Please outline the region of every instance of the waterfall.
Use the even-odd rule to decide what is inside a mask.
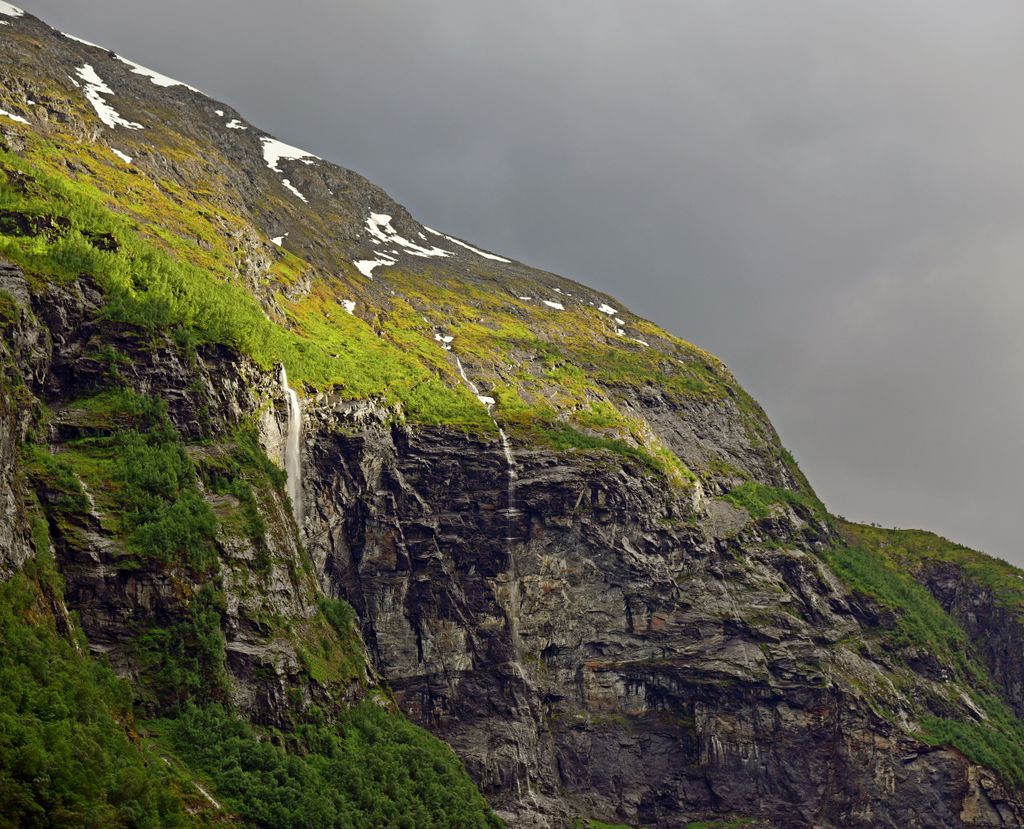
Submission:
[[[506,434],[501,427],[498,427],[499,434],[507,464],[509,478],[514,480],[518,477],[516,463],[512,452],[511,445]]]
[[[509,484],[509,513],[515,512],[514,502],[514,482],[518,477],[516,464],[509,439],[504,431],[498,424],[492,413],[494,402],[492,398],[481,395],[479,389],[468,377],[461,362],[460,358],[456,355],[457,368],[461,377],[470,390],[486,408],[498,432],[506,461]]]
[[[296,523],[301,529],[302,521],[302,493],[300,444],[302,427],[302,415],[300,403],[296,392],[289,386],[285,366],[281,367],[281,382],[288,404],[288,421],[285,454],[285,469],[287,477],[287,492],[291,501]]]
[[[521,675],[521,669],[518,662],[519,640],[516,614],[520,605],[519,582],[515,557],[511,545],[517,540],[514,534],[514,519],[519,513],[516,504],[516,483],[518,476],[517,466],[508,436],[498,424],[492,413],[494,399],[480,394],[480,390],[468,377],[458,355],[456,355],[456,364],[462,380],[485,407],[498,432],[506,462],[507,476],[507,498],[505,540],[509,563],[509,600],[511,610],[509,614],[510,632],[515,656],[513,664],[517,672]]]
[[[479,399],[480,395],[479,388],[469,379],[465,372],[464,368],[458,355],[456,355],[456,360],[457,366],[460,376],[475,396],[476,395]]]

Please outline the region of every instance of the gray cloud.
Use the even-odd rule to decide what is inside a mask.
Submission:
[[[1024,293],[1019,274],[1024,258],[1024,110],[1019,106],[1024,8],[1017,2],[772,2],[720,0],[656,2],[447,0],[435,3],[232,0],[142,3],[137,0],[32,0],[30,10],[53,24],[201,87],[274,134],[368,175],[429,224],[609,291],[632,308],[722,356],[762,403],[833,511],[886,525],[923,526],[1024,564],[1019,500],[1024,476]]]

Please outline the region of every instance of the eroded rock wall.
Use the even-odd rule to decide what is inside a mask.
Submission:
[[[574,815],[591,814],[644,826],[678,827],[709,813],[757,815],[778,826],[955,827],[974,814],[1014,826],[1016,808],[992,779],[951,750],[926,749],[873,711],[857,687],[886,683],[883,668],[852,645],[870,616],[813,554],[829,538],[827,529],[786,510],[754,526],[721,502],[712,510],[630,462],[610,465],[514,447],[517,476],[510,494],[507,464],[499,443],[444,430],[410,430],[394,424],[379,407],[322,400],[311,406],[307,468],[306,540],[330,588],[356,605],[376,664],[408,714],[451,742],[483,790],[515,827],[569,826]]]

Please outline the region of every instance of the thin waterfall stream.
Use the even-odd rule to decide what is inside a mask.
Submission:
[[[285,451],[285,468],[287,479],[287,492],[291,501],[296,523],[301,530],[302,521],[302,481],[301,452],[302,412],[300,402],[295,391],[289,386],[285,367],[282,364],[280,380],[288,403],[288,420]]]
[[[479,389],[467,376],[460,358],[456,355],[456,362],[459,373],[463,381],[487,410],[499,434],[507,465],[507,499],[505,541],[509,565],[509,597],[510,605],[509,622],[514,654],[513,664],[519,669],[518,660],[519,643],[517,613],[520,606],[519,583],[515,557],[512,552],[512,544],[516,539],[513,533],[514,521],[519,512],[516,506],[516,482],[518,478],[518,470],[510,442],[505,432],[498,424],[492,413],[494,402],[493,398],[481,394]]]
[[[498,432],[506,460],[508,481],[508,495],[507,514],[508,520],[506,540],[511,541],[515,540],[512,534],[511,520],[518,512],[515,506],[515,483],[518,477],[517,466],[508,436],[499,425],[493,415],[492,410],[494,403],[493,398],[481,394],[479,388],[470,380],[466,374],[460,358],[456,354],[456,362],[459,373],[464,382],[481,403],[485,406]]]

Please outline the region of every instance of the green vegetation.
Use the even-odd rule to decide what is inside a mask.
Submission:
[[[139,677],[133,690],[81,651],[81,640],[69,642],[58,636],[44,595],[61,596],[64,587],[51,567],[35,592],[24,575],[0,585],[0,681],[0,827],[46,825],[127,826],[187,826],[206,821],[190,776],[197,772],[228,810],[217,822],[233,825],[232,812],[251,825],[309,827],[500,827],[451,750],[421,729],[370,701],[349,710],[332,705],[332,725],[317,707],[294,709],[294,728],[261,735],[221,706],[230,699],[222,624],[224,597],[217,578],[207,578],[197,590],[183,585],[181,609],[137,621],[137,635],[125,644]],[[218,443],[186,448],[168,418],[163,402],[114,388],[76,402],[64,412],[79,434],[56,456],[33,446],[26,449],[30,478],[46,494],[47,516],[69,534],[79,513],[92,509],[82,479],[132,556],[150,566],[185,567],[198,577],[217,573],[216,535],[225,531],[198,491],[199,480],[211,491],[233,494],[240,504],[226,518],[265,543],[266,528],[258,500],[284,484],[283,474],[263,455],[251,425],[241,426]],[[344,601],[320,596],[316,616],[286,622],[279,635],[290,635],[311,679],[324,685],[366,683],[355,613]],[[133,740],[132,709],[165,716],[151,727],[163,742],[161,757],[147,750],[148,740]],[[40,507],[31,510],[41,562],[47,559],[50,540]],[[162,755],[177,755],[181,762],[163,763]],[[179,509],[183,501],[203,509]]]
[[[612,453],[622,458],[632,459],[649,470],[664,475],[673,487],[684,488],[696,481],[696,476],[673,452],[648,430],[643,434],[639,423],[617,413],[609,403],[574,413],[571,423],[557,419],[552,411],[545,408],[538,411],[530,426],[522,430],[537,444],[547,446],[559,452]],[[621,438],[622,433],[630,436],[631,442]],[[582,425],[587,431],[575,427],[572,422]]]
[[[224,670],[225,654],[225,641],[221,626],[223,608],[223,594],[209,583],[202,586],[185,608],[181,620],[162,626],[153,623],[136,637],[129,647],[140,670],[137,691],[138,704],[149,709],[168,713],[178,711],[188,701],[225,701],[228,696],[228,681]]]
[[[218,797],[233,811],[257,824],[282,829],[376,829],[388,826],[404,829],[490,828],[502,826],[466,775],[458,759],[444,743],[372,702],[365,702],[348,711],[338,728],[309,724],[301,726],[292,734],[275,733],[273,742],[262,738],[248,725],[216,705],[205,708],[188,707],[179,718],[151,724],[178,756],[212,781]]]
[[[298,626],[296,631],[299,636],[298,653],[312,679],[323,685],[335,683],[344,686],[354,683],[365,684],[365,671],[363,659],[363,646],[358,632],[354,610],[343,600],[320,596],[317,601],[319,614],[310,621]]]
[[[908,529],[887,529],[843,521],[841,531],[850,543],[871,547],[878,550],[899,567],[915,574],[926,563],[953,563],[962,570],[968,579],[979,585],[990,589],[998,603],[1007,608],[1019,612],[1024,619],[1024,579],[1020,570],[1007,562],[953,542],[927,531]]]
[[[235,429],[231,434],[220,437],[217,444],[194,448],[191,453],[198,475],[207,490],[222,496],[230,496],[238,505],[236,509],[226,504],[217,510],[220,531],[223,535],[248,538],[256,549],[255,570],[261,575],[266,575],[271,568],[270,552],[267,536],[268,527],[263,513],[273,492],[283,497],[287,474],[267,458],[259,444],[255,426],[250,422]]]
[[[761,520],[770,516],[773,505],[779,504],[790,506],[805,518],[813,518],[819,521],[828,521],[828,514],[820,501],[805,492],[767,486],[755,481],[746,481],[723,497],[735,506],[745,509],[753,520]]]
[[[965,712],[961,718],[939,717],[926,713],[921,717],[922,732],[916,736],[929,743],[953,745],[974,761],[995,771],[1011,786],[1024,786],[1024,720],[1017,718],[995,691],[995,686],[987,671],[974,656],[965,632],[944,610],[927,589],[915,581],[907,565],[908,546],[878,542],[898,539],[900,531],[885,531],[844,523],[840,526],[849,542],[847,546],[827,549],[821,555],[831,569],[852,589],[891,611],[895,620],[893,627],[880,632],[890,648],[898,652],[926,655],[949,667],[960,686],[968,690],[975,708],[983,712],[981,717]],[[915,533],[910,539],[921,542],[921,535]]]
[[[84,826],[89,827],[178,827],[199,825],[184,809],[172,774],[161,761],[128,737],[124,724],[131,724],[130,690],[107,669],[84,653],[84,642],[77,638],[67,639],[58,634],[44,601],[41,583],[48,593],[61,587],[44,550],[26,571],[0,584],[0,733],[0,827]]]
[[[136,566],[131,559],[158,561],[165,565],[184,563],[197,575],[213,573],[217,566],[216,544],[217,519],[197,488],[196,470],[180,438],[167,417],[165,404],[157,398],[146,398],[124,390],[107,391],[78,403],[84,422],[94,434],[70,441],[66,452],[48,461],[40,450],[34,450],[37,475],[48,476],[49,483],[66,492],[81,492],[80,480],[84,481],[115,519],[129,555],[124,566]],[[81,513],[85,508],[80,496],[75,508]],[[58,469],[67,470],[58,476]]]
[[[874,550],[864,547],[850,547],[824,550],[822,556],[832,570],[855,592],[869,597],[881,606],[892,611],[896,620],[894,629],[889,633],[889,640],[898,647],[916,648],[964,671],[974,668],[966,654],[968,646],[967,638],[963,631],[945,612],[928,591]]]
[[[438,327],[453,332],[463,359],[477,361],[499,402],[497,417],[508,431],[568,447],[565,428],[599,436],[607,442],[587,449],[631,454],[683,487],[693,476],[669,449],[651,438],[637,440],[637,425],[617,408],[612,398],[643,385],[658,384],[669,397],[724,397],[729,393],[743,406],[746,396],[732,392],[734,380],[715,358],[639,319],[630,323],[677,354],[678,358],[614,337],[605,316],[585,307],[555,315],[441,274],[428,280],[391,268],[388,279],[401,290],[367,308],[372,320],[344,312],[342,300],[360,293],[347,278],[325,278],[295,255],[281,249],[267,276],[268,293],[310,278],[311,286],[298,300],[272,295],[284,315],[271,319],[237,275],[237,252],[231,248],[246,220],[223,207],[232,200],[217,188],[228,185],[211,168],[209,183],[188,192],[177,183],[144,175],[113,158],[101,147],[87,147],[55,131],[48,140],[32,134],[23,156],[0,150],[0,209],[31,217],[30,227],[46,227],[50,232],[0,235],[0,253],[22,265],[36,282],[67,282],[87,273],[106,295],[106,317],[156,335],[168,331],[187,350],[209,342],[230,345],[268,369],[283,361],[294,383],[332,389],[346,398],[380,398],[413,423],[454,427],[481,434],[495,431],[489,415],[458,377],[453,360],[433,340]],[[186,147],[160,147],[169,160],[192,158]],[[244,488],[224,493],[251,502]],[[77,175],[68,176],[67,158],[74,157]]]
[[[7,292],[0,289],[0,332],[4,332],[18,321],[19,317],[19,311],[18,306],[13,297]]]
[[[983,721],[958,720],[950,718],[924,717],[922,721],[923,734],[918,735],[926,742],[933,745],[952,745],[972,760],[994,771],[1011,787],[1024,788],[1024,720],[1015,716],[999,698],[985,695],[980,697],[981,708],[986,716]]]
[[[557,424],[540,431],[538,437],[559,451],[581,450],[585,451],[604,450],[628,457],[654,470],[660,470],[658,463],[646,452],[621,440],[583,433],[566,424]]]
[[[66,231],[52,235],[0,235],[0,254],[16,262],[37,278],[64,284],[86,273],[98,283],[106,297],[106,317],[153,332],[170,331],[186,348],[214,342],[232,346],[267,369],[283,361],[293,379],[321,386],[333,386],[352,397],[380,397],[403,406],[408,418],[423,423],[447,423],[485,431],[493,428],[483,409],[462,386],[449,387],[439,376],[403,350],[378,336],[360,319],[340,311],[333,298],[318,292],[294,307],[291,329],[272,323],[250,292],[227,276],[191,263],[184,254],[179,259],[141,234],[138,224],[112,212],[94,187],[48,173],[8,151],[0,150],[0,209],[32,216],[58,214],[69,223]],[[162,237],[174,251],[173,233]],[[97,244],[97,239],[114,239],[116,244]]]
[[[116,435],[112,441],[121,491],[119,512],[130,550],[139,556],[156,558],[167,565],[184,561],[196,573],[212,572],[217,564],[215,541],[217,523],[212,511],[196,488],[194,466],[172,430],[159,429],[144,433],[132,430]]]
[[[869,597],[878,604],[894,613],[897,627],[890,633],[890,640],[897,646],[918,648],[965,673],[975,674],[973,664],[967,656],[968,644],[966,634],[941,607],[928,590],[876,549],[864,545],[825,549],[822,556],[831,569],[854,591]]]

